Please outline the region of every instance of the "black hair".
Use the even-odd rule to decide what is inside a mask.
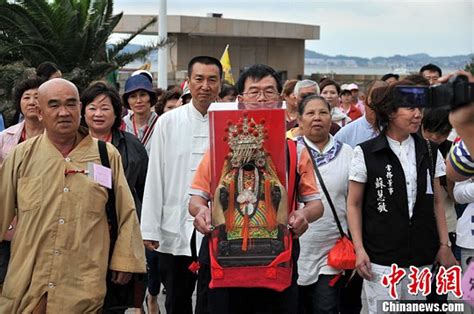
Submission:
[[[121,114],[122,110],[122,104],[120,96],[117,90],[113,87],[107,83],[103,81],[99,81],[93,83],[86,88],[81,94],[81,101],[82,105],[81,112],[81,125],[88,126],[85,122],[85,112],[86,106],[90,104],[96,97],[100,95],[104,95],[110,98],[115,116],[114,122],[112,126],[112,130],[117,130],[120,128],[122,120]]]
[[[223,69],[222,65],[219,60],[213,57],[207,56],[197,56],[193,58],[192,58],[188,64],[188,77],[191,78],[191,76],[194,64],[199,63],[207,65],[214,65],[218,67],[219,71],[219,77],[221,80],[223,73]]]
[[[430,131],[428,132],[444,135],[449,135],[452,129],[452,125],[450,124],[449,117],[449,110],[442,108],[426,108],[423,113],[422,124],[423,130]]]
[[[244,92],[245,87],[245,83],[248,78],[258,81],[268,76],[272,76],[276,81],[278,94],[280,94],[282,90],[282,85],[280,75],[272,68],[266,65],[262,64],[255,64],[250,67],[240,74],[236,84],[237,89],[240,95]]]
[[[333,80],[329,79],[330,78],[325,78],[319,85],[321,93],[322,93],[323,89],[328,86],[332,86],[331,85],[335,86],[338,96],[341,92],[341,88],[339,84]]]
[[[442,72],[441,68],[435,65],[430,63],[430,64],[425,65],[421,67],[419,72],[421,75],[424,71],[428,70],[429,71],[438,72],[439,76],[442,76]]]
[[[382,133],[385,133],[389,124],[390,120],[392,114],[398,110],[399,106],[399,101],[398,92],[396,91],[396,87],[402,85],[406,85],[413,86],[416,84],[411,81],[405,80],[401,80],[391,85],[384,87],[375,88],[372,92],[371,97],[371,102],[368,106],[373,109],[376,115],[376,125],[378,126]]]
[[[238,94],[237,88],[233,85],[224,83],[225,84],[222,84],[221,90],[219,94],[219,97],[222,98],[226,96],[235,94],[236,97]]]
[[[36,68],[36,75],[45,79],[49,79],[51,75],[61,70],[59,68],[55,63],[47,61],[42,63]]]
[[[398,82],[399,78],[399,75],[397,74],[392,73],[388,73],[384,75],[381,78],[382,81],[385,81],[391,78],[395,78]]]
[[[331,112],[331,106],[329,102],[323,97],[316,94],[309,94],[301,100],[298,104],[298,113],[301,117],[304,113],[304,111],[306,106],[310,101],[315,100],[319,100],[323,102],[328,108],[329,112]]]
[[[21,112],[21,104],[20,106],[22,96],[27,90],[40,88],[38,87],[47,80],[41,77],[32,77],[20,82],[14,87],[13,92],[12,99],[15,106],[16,112],[15,116],[19,116]],[[14,120],[18,122],[18,119]]]
[[[430,86],[430,83],[428,79],[419,74],[413,74],[408,76],[404,79],[412,82],[416,85],[425,86]]]

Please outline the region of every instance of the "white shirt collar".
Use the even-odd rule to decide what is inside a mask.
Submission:
[[[208,120],[208,112],[203,116],[195,106],[193,103],[192,98],[191,101],[188,105],[189,109],[188,107],[189,113],[192,115],[190,116],[199,120],[206,121]]]
[[[398,147],[406,147],[412,143],[414,143],[413,137],[410,134],[407,139],[403,140],[401,143],[398,141],[393,139],[388,136],[386,136],[387,139],[390,145],[394,145]]]
[[[335,142],[333,137],[330,133],[329,136],[329,140],[327,144],[325,146],[322,152],[319,149],[314,143],[305,136],[304,137],[305,140],[311,148],[315,150],[319,153],[322,154],[326,153],[333,147]]]

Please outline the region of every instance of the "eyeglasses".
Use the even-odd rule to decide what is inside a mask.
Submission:
[[[276,90],[272,89],[268,89],[266,90],[252,90],[248,92],[243,93],[244,96],[245,94],[248,98],[252,99],[256,99],[261,95],[268,99],[276,98],[279,94]]]

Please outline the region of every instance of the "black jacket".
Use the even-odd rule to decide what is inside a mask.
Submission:
[[[427,185],[430,184],[433,192],[433,179],[428,182],[427,170],[430,166],[430,177],[433,178],[433,170],[436,163],[437,149],[436,145],[430,142],[431,152],[431,158],[426,141],[418,135],[412,134],[415,142],[417,173],[417,194],[412,217],[409,218],[405,176],[398,158],[391,149],[385,135],[381,134],[375,138],[361,144],[367,168],[367,182],[365,186],[362,215],[363,223],[363,241],[366,252],[373,263],[389,266],[393,263],[397,263],[401,267],[429,265],[433,263],[439,247],[439,241],[434,211],[434,199],[433,194],[427,194]],[[388,179],[391,175],[393,191],[391,195],[388,186]],[[386,212],[380,209],[383,202]],[[375,185],[382,180],[383,186]],[[382,198],[379,191],[382,191]]]
[[[148,157],[146,149],[140,141],[132,134],[124,131],[114,130],[112,136],[112,143],[118,150],[121,156],[125,174],[128,183],[134,199],[137,212],[139,219],[141,216],[141,210],[146,176],[148,164]]]

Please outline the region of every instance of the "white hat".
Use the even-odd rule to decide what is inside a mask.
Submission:
[[[347,89],[352,90],[350,91],[355,90],[359,90],[358,85],[354,83],[352,83],[348,85]]]
[[[152,82],[153,82],[153,76],[149,71],[143,70],[138,70],[134,71],[131,75],[131,76],[140,75],[140,74],[146,77]]]
[[[341,87],[341,92],[346,90],[350,91],[349,84],[343,84],[339,87]]]

